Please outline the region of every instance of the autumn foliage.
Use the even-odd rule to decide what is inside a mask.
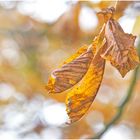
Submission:
[[[97,14],[103,17],[103,24],[101,29],[98,35],[94,38],[92,43],[88,46],[84,46],[78,50],[78,52],[72,56],[67,60],[57,69],[53,71],[46,87],[46,88],[50,94],[56,94],[60,93],[65,92],[67,93],[66,102],[67,113],[70,119],[70,122],[74,122],[78,120],[87,112],[93,101],[97,93],[102,81],[105,67],[105,62],[110,60],[111,65],[117,69],[123,77],[131,70],[136,68],[139,64],[139,60],[134,44],[136,37],[131,34],[125,33],[117,21],[114,17],[115,13],[115,8],[111,7],[103,10]]]

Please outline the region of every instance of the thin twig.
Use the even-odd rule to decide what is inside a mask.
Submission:
[[[139,67],[137,67],[134,71],[131,83],[130,84],[127,94],[124,100],[118,108],[118,112],[117,113],[114,117],[105,127],[101,132],[94,137],[93,138],[93,139],[97,139],[101,138],[106,131],[120,119],[122,115],[127,103],[128,103],[132,96],[132,94],[134,90],[138,75]],[[140,43],[139,41],[138,50],[138,54],[140,57]]]

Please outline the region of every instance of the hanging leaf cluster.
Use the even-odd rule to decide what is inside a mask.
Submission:
[[[103,17],[104,23],[98,35],[94,39],[92,43],[88,46],[84,46],[79,49],[76,53],[67,60],[57,69],[53,71],[46,87],[50,94],[55,94],[65,92],[67,92],[66,105],[66,110],[69,117],[71,123],[77,121],[87,112],[93,101],[96,95],[101,84],[104,72],[105,65],[105,61],[110,61],[111,65],[117,69],[123,77],[127,74],[126,73],[135,68],[139,65],[139,60],[134,44],[136,37],[131,34],[125,33],[122,28],[119,24],[113,17],[113,15],[115,10],[112,6],[111,8],[104,9],[104,10],[98,13],[98,15]]]

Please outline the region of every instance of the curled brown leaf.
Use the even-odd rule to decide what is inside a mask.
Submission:
[[[70,58],[62,65],[63,66],[57,69],[52,72],[51,77],[48,83],[47,88],[48,89],[50,93],[60,93],[70,88],[78,82],[80,81],[87,71],[93,57],[93,51],[91,49],[87,50],[86,48],[86,51],[82,49],[83,51],[80,49],[77,53]]]
[[[107,43],[107,45],[105,46],[101,55],[103,58],[110,61],[112,65],[118,69],[122,76],[123,78],[126,74],[126,73],[135,68],[139,63],[139,59],[135,48],[134,47],[134,42],[136,38],[136,37],[131,34],[129,34],[125,33],[121,27],[118,22],[113,19],[109,19],[107,23],[105,29],[105,35]]]

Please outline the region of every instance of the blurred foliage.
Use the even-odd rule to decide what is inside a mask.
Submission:
[[[87,138],[92,137],[102,130],[105,126],[112,118],[116,114],[118,106],[123,100],[127,93],[127,90],[131,82],[133,72],[129,72],[123,80],[118,72],[107,63],[103,82],[98,94],[88,114],[80,121],[69,126],[61,123],[66,121],[64,114],[65,107],[63,103],[66,96],[65,94],[53,95],[49,95],[45,90],[44,86],[48,79],[48,76],[51,72],[54,69],[64,60],[73,54],[81,46],[85,44],[89,44],[100,29],[102,22],[100,25],[99,23],[89,30],[83,29],[79,20],[82,9],[87,8],[91,10],[93,15],[100,22],[102,18],[95,15],[100,9],[115,5],[115,1],[101,1],[97,3],[89,1],[82,1],[76,2],[70,1],[66,3],[70,6],[55,22],[51,23],[45,22],[38,19],[31,15],[20,12],[18,6],[27,2],[0,2],[0,61],[0,139],[16,139],[20,137],[23,138],[40,138],[44,139],[57,138]],[[110,130],[115,130],[116,134],[112,133],[112,136],[108,131],[105,137],[108,137],[121,135],[122,138],[140,138],[140,114],[139,110],[140,104],[139,100],[140,98],[140,81],[138,76],[138,78],[133,95],[124,112],[121,118]],[[128,18],[134,20],[134,24],[133,33],[138,36],[140,33],[139,27],[140,19],[140,3],[135,1],[123,2],[120,1],[117,6],[117,14],[116,19],[123,22]],[[137,37],[136,46],[138,46],[139,37]],[[57,105],[56,109],[52,109],[53,105]],[[124,26],[129,26],[129,23]]]

